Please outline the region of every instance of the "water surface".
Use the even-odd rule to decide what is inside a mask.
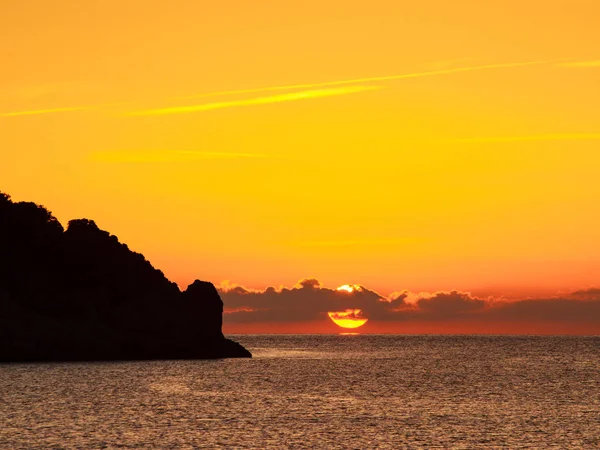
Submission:
[[[251,350],[255,358],[212,361],[175,361],[2,365],[0,369],[0,448],[359,448],[600,448],[600,337],[508,337],[494,336],[242,335],[232,337]]]

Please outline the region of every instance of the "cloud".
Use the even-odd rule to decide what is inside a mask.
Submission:
[[[566,297],[581,300],[591,300],[600,299],[600,288],[591,288],[584,290],[580,290],[570,293]]]
[[[416,303],[417,310],[421,314],[426,315],[430,318],[445,318],[466,315],[483,310],[486,306],[486,302],[482,299],[474,298],[468,293],[464,293],[456,291],[450,292],[439,292],[427,297],[419,298]]]
[[[559,64],[560,67],[581,68],[600,68],[600,60],[588,60],[590,61],[568,62],[567,62]]]
[[[304,279],[292,288],[278,288],[270,287],[263,290],[251,290],[228,282],[219,288],[227,312],[225,323],[305,322],[325,319],[328,312],[361,311],[361,317],[368,318],[370,322],[417,322],[468,321],[483,323],[514,322],[582,324],[600,326],[600,288],[580,291],[554,298],[526,299],[512,301],[490,298],[479,298],[467,292],[454,291],[427,293],[412,293],[406,290],[397,292],[385,297],[363,286],[351,292],[327,288],[315,279]]]
[[[528,299],[517,301],[501,303],[489,310],[489,318],[496,320],[530,322],[549,322],[587,324],[593,324],[600,325],[600,297],[596,297],[585,300],[579,300],[567,298],[535,299]]]
[[[250,312],[233,313],[228,315],[226,320],[232,322],[281,322],[310,321],[326,317],[328,311],[344,311],[348,309],[361,309],[366,318],[383,318],[390,307],[402,304],[402,298],[391,301],[385,299],[377,293],[362,287],[351,293],[323,287],[317,279],[304,279],[292,288],[279,288],[269,287],[264,290],[251,290],[240,286],[229,284],[225,289],[222,284],[219,289],[226,308],[235,309],[242,308],[254,310]]]
[[[357,240],[320,240],[318,241],[298,241],[290,242],[290,244],[295,245],[302,247],[322,247],[326,248],[343,247],[349,247],[356,246],[360,242]]]
[[[364,319],[361,309],[346,309],[348,310],[341,311],[329,312],[328,314],[331,318],[339,320],[342,319],[346,319],[359,320]]]
[[[47,109],[36,110],[22,111],[12,112],[0,113],[0,117],[26,116],[27,115],[36,115],[53,113],[68,112],[78,111],[91,109],[99,107],[104,105],[98,105],[94,106],[88,106],[70,107]]]
[[[308,90],[276,95],[229,101],[206,103],[197,105],[179,106],[166,108],[146,110],[128,113],[127,115],[132,116],[165,115],[186,113],[201,112],[234,107],[260,105],[285,102],[326,97],[351,94],[360,92],[376,90],[383,88],[380,86],[353,86],[338,88],[328,89]]]
[[[175,150],[142,150],[138,151],[122,150],[116,151],[104,151],[92,152],[89,156],[92,161],[112,163],[153,163],[186,162],[203,160],[253,158],[269,158],[274,156],[266,154],[252,153],[218,152],[187,151]]]
[[[339,240],[335,239],[327,240],[313,240],[291,241],[285,242],[286,244],[299,247],[322,248],[351,247],[363,246],[374,247],[374,246],[407,245],[420,244],[430,240],[430,239],[417,236],[407,236],[403,238],[371,239],[355,239]]]
[[[305,89],[309,89],[350,84],[355,84],[396,80],[434,76],[466,72],[505,68],[513,68],[518,67],[549,64],[556,63],[563,60],[530,61],[472,66],[428,71],[412,73],[353,79],[341,80],[318,83],[289,85],[258,88],[215,92],[175,98],[180,99],[188,99],[218,96],[237,95],[273,91],[282,90]]]
[[[219,102],[214,102],[197,105],[162,108],[131,112],[125,115],[132,116],[159,115],[175,114],[206,111],[231,107],[257,105],[348,94],[383,88],[379,86],[343,86],[356,84],[445,75],[465,72],[539,65],[556,64],[565,59],[555,60],[532,61],[494,64],[453,68],[402,74],[331,81],[319,83],[289,85],[215,92],[188,96],[170,97],[169,100],[189,99],[233,95],[242,95],[263,92],[304,89],[302,91],[285,94],[247,99]],[[12,117],[81,111],[104,107],[130,104],[133,102],[119,102],[121,103],[66,107],[0,113],[0,117]],[[596,67],[597,60],[577,63],[564,63],[565,66],[580,67]],[[334,86],[342,86],[345,87],[327,89]]]
[[[34,110],[30,110],[11,112],[0,113],[0,117],[11,117],[22,116],[37,115],[80,111],[89,110],[100,108],[111,107],[123,105],[129,102],[118,102],[120,103],[101,104],[95,105],[66,107],[45,109]]]
[[[600,133],[558,133],[556,134],[526,135],[520,136],[514,136],[478,137],[454,139],[443,141],[447,143],[499,143],[522,142],[545,141],[566,141],[589,140],[600,140]]]

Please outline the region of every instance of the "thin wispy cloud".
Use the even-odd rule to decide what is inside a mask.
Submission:
[[[85,110],[89,110],[106,107],[117,106],[125,104],[124,102],[120,102],[121,103],[101,104],[97,105],[79,106],[56,108],[43,109],[35,110],[30,110],[10,112],[0,113],[0,117],[9,117],[22,116],[37,115],[57,113],[63,113],[81,111]]]
[[[249,89],[224,91],[186,96],[176,97],[173,99],[189,99],[216,96],[237,95],[282,90],[305,89],[317,88],[342,85],[397,80],[424,77],[474,71],[540,65],[557,63],[565,59],[560,60],[538,61],[533,61],[510,63],[495,64],[463,67],[402,74],[374,77],[369,77],[354,79],[341,80],[318,83],[289,85]]]
[[[245,106],[260,105],[293,101],[351,94],[360,92],[376,90],[383,88],[380,86],[350,86],[341,88],[312,90],[308,90],[284,94],[229,101],[207,103],[195,105],[181,106],[140,111],[127,114],[133,116],[164,115],[187,113],[201,112],[234,107]]]
[[[182,106],[147,110],[128,113],[127,115],[160,115],[207,111],[232,107],[265,104],[339,95],[343,95],[382,88],[382,86],[361,86],[330,89],[319,89],[338,86],[425,77],[452,74],[465,72],[550,64],[557,64],[567,67],[596,67],[600,66],[600,61],[564,62],[569,59],[561,59],[557,60],[535,61],[494,64],[462,67],[384,76],[331,81],[319,83],[288,85],[216,92],[187,96],[173,97],[169,100],[185,99],[248,94],[273,91],[303,89],[303,91],[286,94],[233,101],[215,102],[200,105]],[[119,106],[132,103],[130,102],[119,102],[121,103],[66,107],[31,110],[0,112],[0,117],[10,117],[75,112],[113,106]]]
[[[393,238],[369,239],[327,240],[311,240],[287,242],[286,244],[294,246],[302,247],[319,248],[346,247],[367,246],[371,247],[379,245],[399,245],[420,244],[429,240],[422,237],[406,237],[404,238]]]
[[[295,242],[291,244],[303,247],[344,247],[355,246],[359,244],[359,241],[353,240],[340,240],[336,241],[332,240],[333,241],[307,241]]]
[[[549,134],[531,135],[513,136],[477,137],[445,140],[444,142],[449,143],[499,143],[522,142],[545,141],[567,141],[590,140],[600,140],[600,133],[565,133],[561,134]]]
[[[253,159],[260,158],[270,158],[275,157],[267,154],[251,153],[213,152],[171,150],[113,150],[109,151],[101,151],[93,152],[88,156],[92,161],[108,163],[156,163],[179,162],[187,162],[205,160],[225,160],[245,158]]]
[[[600,60],[588,60],[590,61],[568,62],[567,62],[559,64],[559,66],[563,67],[582,68],[600,68]]]
[[[0,113],[0,117],[26,116],[27,115],[37,115],[54,113],[69,112],[85,110],[100,107],[98,106],[81,106],[79,107],[71,107],[57,108],[36,110],[22,111]]]

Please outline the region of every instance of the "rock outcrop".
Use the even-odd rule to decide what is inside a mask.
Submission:
[[[66,230],[46,208],[29,202],[13,203],[8,195],[0,193],[0,362],[35,361],[165,359],[192,359],[252,356],[240,345],[223,337],[222,328],[223,303],[212,283],[196,281],[183,292],[140,254],[132,251],[116,237],[98,228],[93,220],[79,219],[70,221]]]

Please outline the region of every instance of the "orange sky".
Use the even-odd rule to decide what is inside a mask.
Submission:
[[[283,2],[279,1],[164,2],[131,0],[75,1],[8,0],[0,6],[0,188],[17,200],[32,200],[47,205],[63,223],[74,217],[92,217],[184,287],[196,277],[218,283],[226,279],[249,287],[292,286],[302,277],[316,277],[327,287],[356,282],[386,295],[396,290],[429,291],[456,289],[489,294],[545,293],[597,287],[600,270],[600,34],[597,28],[600,6],[597,0],[516,1],[495,2],[431,0],[400,2],[392,0]]]

